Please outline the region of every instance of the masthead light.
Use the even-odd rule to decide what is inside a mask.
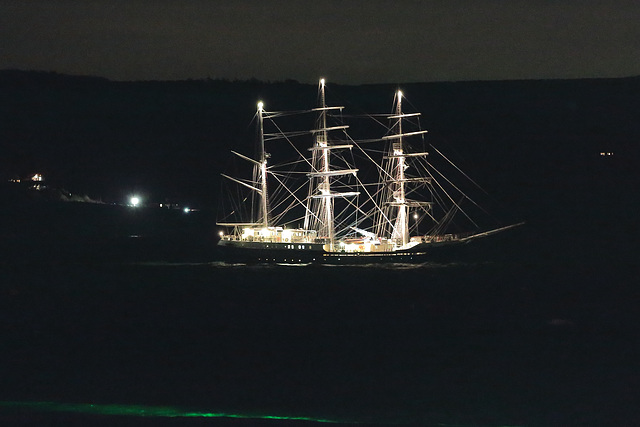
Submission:
[[[321,80],[320,78],[320,83],[323,87],[325,84],[325,79],[323,78]]]
[[[398,90],[397,94],[400,99],[403,95],[402,91]]]
[[[257,106],[260,111],[262,111],[264,106],[264,105],[262,101],[258,102]]]

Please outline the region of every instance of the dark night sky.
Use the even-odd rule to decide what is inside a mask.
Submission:
[[[640,0],[476,0],[442,1],[322,0],[311,1],[225,0],[0,0],[0,68],[34,69],[73,74],[96,75],[118,80],[210,78],[281,80],[289,78],[314,83],[320,75],[340,83],[376,83],[389,82],[606,77],[640,76]]]

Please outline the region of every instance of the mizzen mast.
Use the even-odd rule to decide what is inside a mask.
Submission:
[[[265,152],[264,131],[263,117],[264,109],[263,110],[264,105],[262,101],[257,104],[258,109],[257,114],[258,114],[259,126],[258,130],[259,134],[260,148],[259,172],[261,189],[260,195],[261,207],[261,221],[264,227],[267,228],[269,224],[268,215],[268,203],[267,180],[267,161],[269,154]]]

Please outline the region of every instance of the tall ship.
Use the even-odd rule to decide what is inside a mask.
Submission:
[[[326,85],[323,78],[319,83],[318,106],[298,114],[315,114],[315,126],[310,130],[284,131],[281,124],[291,113],[267,111],[262,101],[257,104],[257,147],[253,156],[235,151],[231,152],[253,171],[244,177],[223,174],[224,187],[230,197],[222,196],[223,204],[217,225],[222,227],[218,248],[223,260],[240,263],[333,264],[413,263],[429,261],[433,255],[445,249],[506,230],[520,224],[481,230],[462,206],[464,202],[476,205],[460,188],[428,161],[429,152],[425,140],[426,131],[419,128],[419,112],[403,112],[403,92],[396,91],[392,113],[367,117],[378,123],[388,122],[379,136],[359,140],[351,137],[349,125],[345,124],[344,107],[326,105]],[[277,151],[283,153],[282,146],[286,146],[292,154],[275,161],[268,149],[269,144],[278,144]],[[470,226],[470,231],[450,230],[460,215]]]

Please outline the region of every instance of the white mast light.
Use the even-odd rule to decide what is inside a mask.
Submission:
[[[402,91],[398,90],[397,94],[400,99],[403,95]]]
[[[260,111],[262,111],[264,106],[264,105],[262,101],[258,102],[257,106]]]
[[[323,77],[320,81],[320,83],[323,87],[325,84],[325,80]]]

